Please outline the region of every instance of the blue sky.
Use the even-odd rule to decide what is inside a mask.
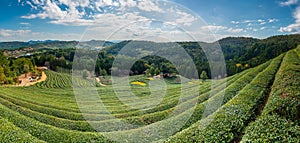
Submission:
[[[212,41],[229,36],[243,36],[260,38],[264,38],[275,35],[300,33],[300,0],[216,0],[174,0],[170,1],[152,0],[81,0],[0,0],[0,41],[17,41],[40,40],[50,39],[63,40],[81,40],[81,41],[94,39],[105,40],[115,40],[138,39],[168,41],[189,41],[193,40],[202,41]]]

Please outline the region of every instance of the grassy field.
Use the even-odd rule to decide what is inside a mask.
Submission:
[[[149,97],[151,93],[160,93],[160,91],[151,91],[149,86],[159,79],[149,79],[143,76],[130,77],[130,89],[124,88],[122,100],[115,93],[112,85],[95,87],[99,94],[98,97],[105,108],[100,109],[94,108],[93,101],[89,99],[83,100],[84,107],[79,107],[77,102],[78,98],[74,95],[73,82],[81,83],[82,87],[97,85],[92,81],[88,81],[78,78],[72,79],[71,75],[46,71],[47,80],[30,87],[0,87],[0,142],[6,143],[27,142],[116,142],[111,138],[124,142],[147,142],[151,141],[164,142],[300,142],[300,88],[300,47],[284,54],[257,67],[249,69],[233,76],[217,81],[208,80],[204,82],[197,80],[187,80],[180,85],[172,80],[163,81],[166,86],[165,94],[161,101],[156,106],[147,106],[157,101],[157,97]],[[180,123],[184,116],[189,117],[175,132],[165,129]],[[140,96],[140,101],[135,100],[132,95]],[[144,108],[142,109],[130,108],[136,106]]]

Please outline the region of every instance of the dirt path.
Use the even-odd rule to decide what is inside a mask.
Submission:
[[[101,86],[107,86],[101,83],[101,79],[100,78],[96,78],[97,83]]]
[[[35,82],[30,82],[29,78],[24,76],[26,75],[24,74],[23,73],[20,77],[22,81],[21,84],[17,85],[4,85],[7,86],[12,87],[21,86],[22,87],[27,86],[31,86],[37,83],[45,81],[47,78],[47,76],[43,70],[42,73],[42,74],[39,80]]]
[[[40,79],[36,82],[32,83],[35,84],[41,82],[46,81],[47,77],[47,76],[44,71],[42,71],[42,75]]]

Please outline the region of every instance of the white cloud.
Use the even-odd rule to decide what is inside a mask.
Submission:
[[[185,26],[191,26],[193,22],[197,20],[198,19],[194,16],[185,12],[179,11],[176,12],[176,14],[180,17],[178,18],[174,21],[178,24],[183,24]]]
[[[96,10],[101,13],[107,13],[101,9],[107,7],[115,6],[113,7],[119,7],[119,10],[123,10],[127,7],[138,7],[141,11],[152,12],[154,11],[159,12],[164,12],[158,5],[155,1],[151,0],[139,1],[138,3],[133,0],[121,0],[117,1],[113,0],[97,0],[93,3],[90,2],[90,0],[56,0],[58,1],[50,0],[31,0],[26,3],[35,9],[39,8],[38,13],[21,16],[21,18],[28,19],[34,19],[38,18],[43,19],[49,18],[51,23],[55,24],[70,25],[86,26],[91,25],[91,18],[98,14],[95,11],[87,13],[85,12],[88,7],[91,10]],[[192,18],[186,16],[188,15],[183,15],[182,19],[178,19],[178,22],[186,21],[185,23],[191,22]],[[119,13],[116,11],[112,12],[108,11],[110,13]],[[60,7],[64,4],[64,8]],[[83,22],[79,25],[78,22]],[[122,11],[121,11],[121,13],[127,13]],[[89,19],[86,18],[89,17]]]
[[[135,7],[137,4],[137,2],[132,0],[119,0],[121,7]]]
[[[138,8],[144,11],[151,12],[163,12],[163,10],[152,0],[142,0],[138,2]]]
[[[53,20],[49,22],[49,23],[61,25],[70,26],[89,26],[94,24],[94,21],[93,20],[77,19],[59,19],[57,20]]]
[[[188,36],[187,37],[181,36],[189,32],[198,35],[197,41],[210,39],[214,39],[211,32],[212,30],[219,38],[223,35],[241,35],[244,30],[240,28],[234,28],[218,25],[207,25],[196,16],[186,11],[188,10],[172,5],[167,5],[163,3],[160,3],[156,0],[143,0],[139,1],[133,0],[30,0],[31,7],[36,7],[30,14],[21,17],[28,19],[46,19],[48,23],[69,26],[89,26],[88,29],[90,33],[83,35],[83,40],[98,39],[104,39],[117,30],[118,35],[114,40],[118,40],[139,38],[143,38],[148,35],[154,37],[152,38],[165,37],[175,40],[190,40]],[[42,38],[51,39],[51,37],[58,38],[69,39],[73,38],[79,41],[82,35],[74,34],[69,34],[70,37],[66,34],[41,33],[29,33],[24,37],[19,36],[20,39],[26,39],[30,36],[38,39]],[[244,23],[241,21],[232,21],[233,24],[239,24]],[[162,21],[161,24],[155,23],[155,21]],[[251,20],[251,22],[257,22],[257,20]],[[181,26],[181,30],[175,29]],[[181,31],[183,28],[186,31]]]
[[[101,8],[108,6],[113,6],[117,7],[121,4],[116,1],[110,0],[98,0],[94,2],[95,6],[96,9],[100,12],[102,12],[102,9]]]
[[[241,22],[237,21],[231,21],[232,24],[239,24]]]
[[[30,5],[33,9],[37,9],[37,7],[33,5],[30,1],[26,1],[26,4]]]
[[[255,22],[255,20],[245,20],[241,23],[250,23]]]
[[[31,32],[31,30],[16,30],[4,29],[0,29],[0,38],[3,37],[1,38],[6,37],[12,37],[21,36],[27,34]]]
[[[298,3],[298,0],[288,0],[284,2],[282,2],[278,3],[282,6],[288,6],[293,5]]]
[[[264,19],[250,20],[244,20],[240,22],[241,21],[232,21],[231,23],[235,24],[235,23],[239,24],[237,23],[251,24],[248,26],[252,26],[250,25],[257,23],[261,25],[267,24],[268,23],[272,23],[280,21],[279,20],[274,18],[270,18],[268,19]]]
[[[22,16],[22,18],[29,19],[39,18],[43,19],[47,18],[54,19],[65,19],[68,14],[68,12],[67,11],[63,11],[56,3],[51,1],[52,0],[48,0],[44,1],[37,1],[36,0],[37,4],[44,5],[40,8],[42,8],[42,12],[35,14],[28,15],[26,16]],[[73,12],[69,12],[69,14],[74,12],[72,11]],[[73,8],[72,10],[74,10]]]
[[[265,21],[264,20],[260,19],[256,20],[260,23]]]
[[[207,25],[209,26],[204,26],[200,28],[205,31],[206,30],[212,31],[216,33],[220,33],[225,32],[233,34],[239,33],[245,31],[241,28],[230,28],[225,26],[213,25]]]
[[[299,33],[300,31],[300,6],[298,6],[293,14],[293,16],[295,19],[295,23],[289,25],[285,27],[282,27],[278,30],[281,32],[286,32],[295,33]]]
[[[226,30],[228,31],[226,32],[233,33],[239,33],[245,31],[241,28],[236,28],[238,29],[230,28]]]
[[[276,19],[268,19],[268,22],[271,23],[278,22],[280,20]]]
[[[265,20],[259,19],[256,21],[261,25],[262,25],[266,24]]]
[[[260,30],[262,30],[266,29],[266,27],[261,27]]]
[[[201,27],[202,30],[216,31],[219,31],[229,29],[227,27],[223,26],[212,25],[209,25]]]
[[[48,0],[32,0],[32,2],[30,6],[36,9],[38,9],[35,7],[39,7],[41,9],[39,13],[22,16],[21,18],[29,19],[33,19],[37,18],[46,19],[46,18],[59,20],[66,19],[72,20],[81,18],[86,14],[84,10],[84,8],[89,6],[90,4],[89,0],[60,0],[56,1]],[[68,8],[63,9],[59,6],[61,5],[66,5],[67,7]],[[30,3],[29,1],[26,2]]]
[[[266,22],[261,22],[260,25],[262,25],[266,24]]]
[[[300,23],[294,23],[296,24],[291,24],[286,27],[280,27],[279,31],[281,32],[285,32],[296,33],[300,32]]]
[[[30,23],[25,22],[21,22],[20,25],[30,25]]]

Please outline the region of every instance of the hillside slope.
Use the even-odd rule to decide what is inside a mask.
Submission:
[[[299,142],[300,135],[299,118],[299,111],[300,99],[299,95],[300,71],[300,46],[260,65],[249,69],[230,77],[218,81],[211,90],[212,81],[201,82],[197,81],[190,81],[182,84],[189,84],[188,88],[181,88],[180,84],[166,82],[167,86],[166,94],[161,102],[156,106],[148,107],[143,110],[132,108],[116,95],[112,86],[98,87],[99,97],[106,109],[96,109],[89,98],[83,95],[86,99],[84,107],[79,108],[72,86],[71,75],[57,73],[49,71],[47,80],[35,86],[27,87],[0,87],[0,142],[64,142],[68,143],[75,142],[115,142],[109,138],[130,142],[147,142],[151,141],[180,142],[274,142]],[[132,101],[131,105],[146,105],[157,100],[147,97],[151,82],[141,76],[131,80],[145,81],[145,86],[131,85],[131,89],[123,88],[124,92],[132,91],[146,100],[134,100],[133,96],[125,96],[126,101]],[[192,109],[196,109],[177,133],[172,133],[169,127],[176,123]],[[119,120],[135,125],[121,128]],[[176,108],[182,109],[174,117],[168,118]],[[190,108],[191,103],[197,103],[194,108]],[[97,132],[92,126],[100,127]],[[220,106],[213,106],[221,100]],[[142,135],[146,130],[147,136]],[[182,92],[190,94],[181,95]]]

